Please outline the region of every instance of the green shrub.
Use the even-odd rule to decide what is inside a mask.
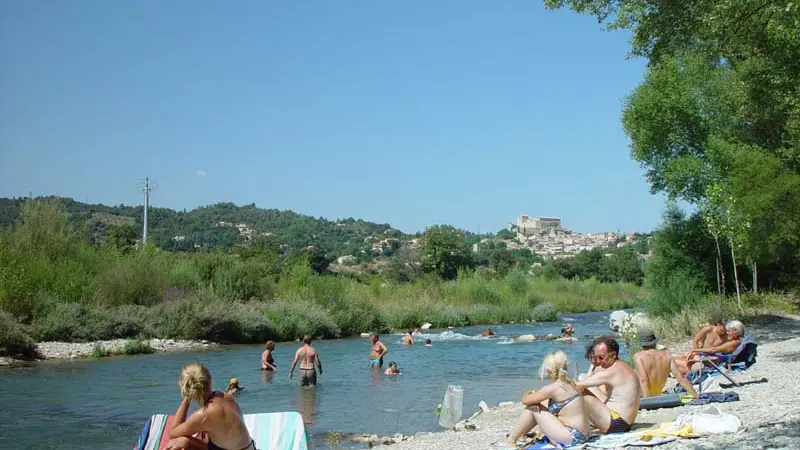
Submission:
[[[28,331],[24,325],[16,321],[13,315],[7,312],[0,310],[0,356],[5,356],[17,358],[32,359],[37,357],[36,344],[29,334]]]
[[[105,349],[98,344],[94,344],[96,345],[93,348],[92,355],[90,355],[94,358],[102,358],[107,357],[111,355],[111,352]]]
[[[137,340],[130,340],[126,342],[123,351],[123,353],[127,355],[146,354],[150,354],[155,352],[148,342]]]
[[[186,291],[192,291],[198,288],[201,284],[201,278],[196,267],[187,259],[179,259],[170,269],[168,277],[168,285],[173,288],[177,288]]]
[[[249,300],[254,299],[267,300],[275,297],[276,291],[276,286],[269,273],[269,268],[267,264],[254,260],[242,261],[227,267],[219,267],[215,275],[214,292],[221,298],[231,300]]]
[[[134,256],[126,258],[120,258],[98,274],[95,280],[95,297],[102,306],[118,306],[127,304],[151,306],[163,301],[163,296],[168,284],[167,274],[156,257],[145,252],[140,252]]]
[[[553,322],[558,320],[558,314],[556,310],[551,303],[543,303],[536,306],[531,313],[532,319],[537,322]]]
[[[703,283],[699,279],[690,276],[684,272],[678,272],[666,278],[664,286],[653,290],[647,299],[645,306],[650,314],[656,316],[666,316],[673,315],[694,305],[697,305],[705,296],[705,288]]]
[[[528,282],[528,278],[520,269],[516,269],[509,272],[505,279],[506,282],[509,288],[514,294],[518,295],[522,295],[526,293],[529,287]]]

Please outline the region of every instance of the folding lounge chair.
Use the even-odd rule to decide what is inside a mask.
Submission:
[[[701,367],[698,380],[702,381],[703,368],[707,367],[717,371],[734,385],[740,387],[739,383],[732,379],[722,366],[726,366],[728,371],[732,370],[734,364],[739,364],[747,368],[755,364],[757,355],[757,344],[752,337],[748,335],[743,337],[738,347],[731,354],[713,353],[700,353],[701,357]],[[713,359],[721,359],[721,364],[714,363]]]
[[[245,424],[256,444],[257,450],[308,450],[308,446],[302,416],[296,412],[281,412],[277,413],[244,414]],[[145,424],[134,450],[159,450],[164,448],[169,440],[168,433],[174,416],[162,414],[155,414]]]

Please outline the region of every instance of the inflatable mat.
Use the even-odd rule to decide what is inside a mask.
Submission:
[[[256,444],[257,450],[308,450],[305,431],[302,416],[296,412],[281,412],[277,413],[244,414],[245,424]],[[152,416],[145,424],[134,450],[159,450],[164,448],[169,440],[168,435],[174,417],[170,415],[157,414]]]

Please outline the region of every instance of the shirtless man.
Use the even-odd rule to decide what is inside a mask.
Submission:
[[[693,350],[689,352],[688,362],[694,364],[688,368],[695,371],[701,369],[701,364],[699,360],[701,356],[700,353],[716,353],[729,354],[734,352],[740,344],[745,332],[742,322],[735,320],[730,320],[725,326],[726,336],[726,340],[719,345],[706,347],[699,349]]]
[[[371,367],[382,367],[383,363],[383,358],[388,352],[387,348],[379,339],[379,335],[374,333],[370,335],[371,343],[371,349],[369,357]]]
[[[623,361],[618,359],[619,353],[619,344],[614,338],[607,336],[602,336],[595,339],[591,346],[591,355],[594,365],[603,370],[595,370],[583,380],[575,383],[579,390],[583,391],[586,408],[591,424],[604,433],[616,433],[629,431],[638,413],[641,394],[637,375],[629,365]],[[604,387],[607,396],[601,391],[598,387]]]
[[[317,374],[314,367],[316,363],[320,376],[323,372],[321,361],[317,352],[311,345],[312,340],[311,336],[307,335],[303,338],[304,345],[296,351],[289,374],[290,380],[293,376],[294,369],[299,361],[300,363],[300,382],[301,386],[315,386],[317,383]]]
[[[639,340],[642,350],[634,354],[635,371],[639,379],[642,397],[657,396],[661,394],[670,371],[688,393],[697,399],[698,395],[689,381],[682,375],[668,350],[660,350],[656,349],[657,340],[655,334],[650,329],[644,329],[639,332]]]
[[[707,351],[704,349],[718,346],[724,343],[727,339],[727,333],[723,320],[715,318],[710,320],[708,325],[704,327],[696,334],[692,340],[692,350],[682,354],[676,355],[673,358],[679,369],[682,374],[687,374],[694,363],[697,362],[697,357],[693,356],[693,352],[698,350]]]
[[[413,345],[414,343],[411,330],[409,330],[403,337],[402,342],[403,344],[408,345]]]

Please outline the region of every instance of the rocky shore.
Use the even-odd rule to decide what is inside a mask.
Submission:
[[[728,388],[740,395],[740,401],[736,402],[711,404],[722,411],[734,414],[740,418],[744,429],[738,433],[717,435],[693,439],[682,439],[656,447],[667,450],[678,449],[709,449],[714,448],[753,449],[757,448],[784,449],[795,448],[800,437],[800,385],[796,378],[800,370],[800,338],[787,336],[800,334],[800,321],[787,319],[781,323],[758,326],[754,331],[759,343],[757,363],[746,371],[736,374],[732,377],[744,386]],[[461,448],[468,449],[490,449],[505,442],[505,436],[514,425],[523,408],[519,402],[504,402],[459,423],[455,431],[450,430],[436,433],[421,434],[392,441],[391,450],[440,450]],[[681,413],[704,410],[707,406],[686,406],[639,412],[635,428],[646,428],[655,424],[674,420]],[[746,384],[766,377],[766,382]],[[383,444],[382,439],[377,439],[372,442]],[[390,448],[384,444],[375,448]]]
[[[89,357],[94,354],[95,348],[99,348],[109,355],[123,354],[126,346],[130,342],[136,340],[122,339],[78,343],[66,342],[44,342],[37,344],[36,350],[40,358],[45,360],[58,359],[72,359]],[[144,345],[148,345],[156,352],[165,352],[186,351],[212,348],[220,345],[207,341],[196,341],[164,339],[141,340]],[[19,361],[9,358],[0,358],[0,366],[13,365]]]

